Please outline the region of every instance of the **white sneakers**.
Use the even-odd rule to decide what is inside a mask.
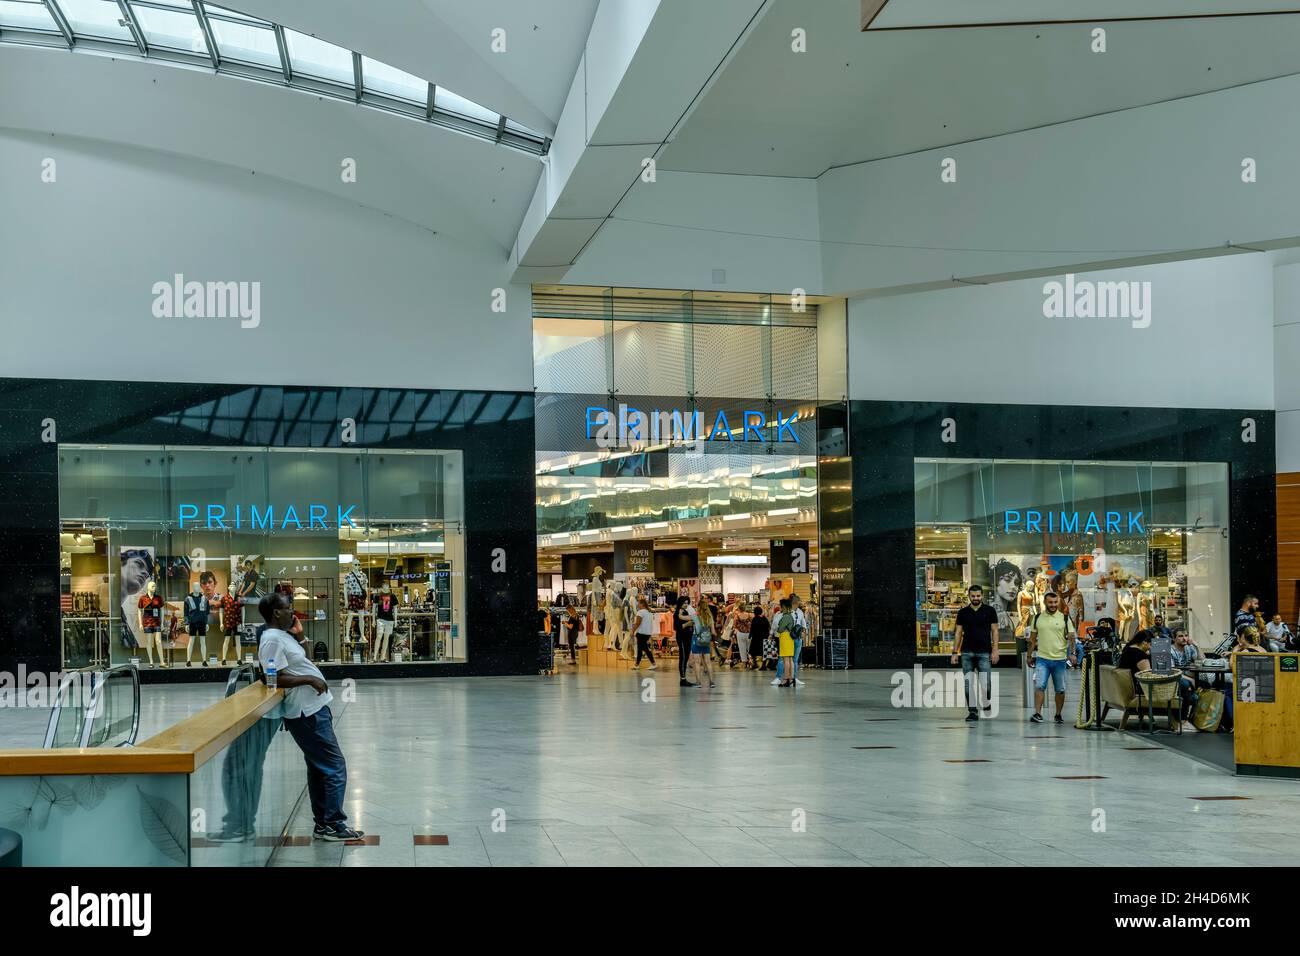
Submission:
[[[780,682],[780,677],[773,679],[770,683],[771,686],[777,686]]]
[[[1184,732],[1198,732],[1194,724],[1189,721],[1184,721],[1181,726],[1181,730]]]

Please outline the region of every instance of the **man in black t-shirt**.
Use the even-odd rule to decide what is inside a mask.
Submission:
[[[957,612],[955,640],[951,663],[955,666],[960,659],[965,680],[968,708],[967,721],[979,719],[978,699],[975,672],[979,671],[983,692],[983,711],[991,717],[991,669],[998,661],[998,613],[983,602],[983,588],[975,583],[968,591],[969,603]]]

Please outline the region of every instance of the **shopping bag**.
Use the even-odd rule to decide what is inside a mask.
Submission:
[[[1223,692],[1215,689],[1202,689],[1199,693],[1198,699],[1192,715],[1192,722],[1198,731],[1211,733],[1217,731],[1223,716],[1225,705],[1225,697]]]

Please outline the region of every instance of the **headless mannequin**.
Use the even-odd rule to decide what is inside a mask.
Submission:
[[[1025,581],[1017,597],[1017,607],[1018,615],[1015,633],[1017,637],[1022,637],[1026,631],[1036,611],[1037,603],[1037,598],[1032,581]]]
[[[187,628],[190,638],[186,655],[186,667],[190,666],[193,651],[197,642],[201,646],[200,661],[201,665],[206,665],[207,658],[206,645],[206,635],[209,607],[206,597],[203,595],[200,584],[196,580],[185,602],[185,613]]]
[[[1127,642],[1132,632],[1136,632],[1136,627],[1129,627],[1135,624],[1136,608],[1136,602],[1133,590],[1129,587],[1120,587],[1117,591],[1118,618],[1119,634],[1122,640]]]
[[[396,600],[392,594],[389,583],[385,583],[381,586],[380,594],[374,597],[376,624],[376,636],[373,661],[381,661],[386,659],[390,642],[395,626],[395,621],[381,617],[381,604],[386,601],[390,608],[389,614],[395,606]]]
[[[138,631],[143,635],[150,666],[154,665],[153,651],[156,644],[158,652],[158,663],[162,666],[167,666],[163,652],[161,634],[162,608],[149,606],[151,614],[147,622],[144,612],[147,605],[155,604],[156,592],[156,581],[151,577],[146,583],[145,594],[141,597],[137,607],[137,621]]]
[[[1034,613],[1042,613],[1045,609],[1045,595],[1048,589],[1048,570],[1045,565],[1035,578],[1034,589],[1035,598]]]
[[[242,653],[242,644],[238,628],[242,621],[242,606],[239,602],[238,594],[239,590],[238,585],[232,583],[228,590],[229,601],[224,601],[220,614],[221,625],[224,635],[220,660],[224,664],[227,658],[227,652],[232,641],[235,647],[235,664],[240,661]]]
[[[1143,630],[1154,626],[1156,596],[1154,592],[1154,584],[1150,582],[1143,582],[1138,598],[1138,627]]]

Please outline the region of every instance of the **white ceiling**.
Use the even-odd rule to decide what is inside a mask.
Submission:
[[[1198,17],[1233,14],[1249,14],[1297,10],[1295,0],[982,0],[977,5],[965,0],[888,0],[872,22],[871,29],[890,29],[1035,21],[1094,21],[1106,19],[1130,19],[1142,17]]]
[[[480,138],[347,102],[278,86],[160,62],[33,47],[4,46],[0,54],[0,127],[102,140],[230,166],[296,183],[406,220],[473,245],[489,241],[503,252],[510,247],[543,165],[537,157]],[[343,183],[340,164],[344,158],[356,159],[356,182]]]
[[[433,82],[542,133],[552,135],[590,31],[598,0],[405,0],[310,0],[230,0],[229,6],[349,48]],[[491,51],[492,29],[505,29],[506,49],[502,54]]]
[[[773,0],[773,6],[703,97],[660,159],[661,169],[815,178],[829,168],[999,135],[1300,72],[1300,16],[1270,16],[1108,24],[1107,53],[1091,53],[1090,27],[1079,25],[1025,26],[973,29],[860,32],[860,0]],[[1208,5],[1200,0],[1140,0],[1142,6],[1187,9]],[[797,27],[807,31],[807,53],[791,52],[791,32]],[[1215,7],[1267,7],[1267,2],[1216,0]],[[1029,9],[1025,3],[1000,0],[1000,7]]]

